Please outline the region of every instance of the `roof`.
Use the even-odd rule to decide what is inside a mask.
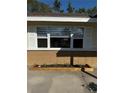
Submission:
[[[94,15],[90,15],[91,18],[97,18],[97,14],[92,14]]]
[[[67,14],[61,13],[28,13],[27,15],[28,17],[35,16],[39,16],[37,17],[43,16],[50,17],[48,16],[53,17],[82,17],[89,18],[91,16],[87,16],[89,15],[84,13],[80,14],[75,14],[65,13]]]
[[[75,14],[65,13],[67,14],[61,13],[29,13],[27,14],[28,18],[27,16],[27,21],[37,21],[52,22],[96,22],[97,19],[93,16],[89,16],[86,14]]]

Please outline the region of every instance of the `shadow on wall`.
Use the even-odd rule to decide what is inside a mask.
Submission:
[[[97,57],[97,52],[95,51],[63,51],[61,50],[57,52],[56,56],[59,57],[70,57],[70,65],[73,66],[74,66],[74,57]]]
[[[87,21],[90,22],[96,22],[98,20],[95,18],[91,18]]]

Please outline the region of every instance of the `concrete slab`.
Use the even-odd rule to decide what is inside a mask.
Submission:
[[[28,91],[27,93],[90,93],[86,88],[81,85],[85,84],[85,81],[83,81],[82,74],[82,72],[63,72],[55,71],[51,72],[45,71],[28,71],[27,87]]]

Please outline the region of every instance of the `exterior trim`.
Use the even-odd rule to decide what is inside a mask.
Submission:
[[[27,17],[27,21],[37,21],[50,22],[96,22],[96,18],[92,18],[78,17],[40,17],[36,16],[38,17]]]
[[[67,51],[96,51],[98,49],[89,49],[77,48],[78,49],[74,48],[37,48],[33,49],[27,49],[30,50],[49,50],[47,51],[51,50],[55,50],[60,51],[58,50]]]

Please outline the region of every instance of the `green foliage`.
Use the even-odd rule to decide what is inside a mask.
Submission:
[[[39,12],[43,13],[52,12],[52,10],[48,5],[43,3],[36,0],[28,0],[27,3],[27,8],[28,12]]]
[[[97,14],[97,10],[96,5],[95,7],[91,8],[86,11],[89,15]]]
[[[73,13],[74,11],[74,9],[70,1],[68,4],[68,8],[67,9],[68,13]]]
[[[60,12],[60,8],[61,4],[60,0],[55,0],[54,3],[54,10],[58,12]]]
[[[75,13],[85,13],[86,11],[86,9],[84,8],[80,8],[77,10],[75,10]]]
[[[60,10],[60,13],[64,13],[64,10]]]

